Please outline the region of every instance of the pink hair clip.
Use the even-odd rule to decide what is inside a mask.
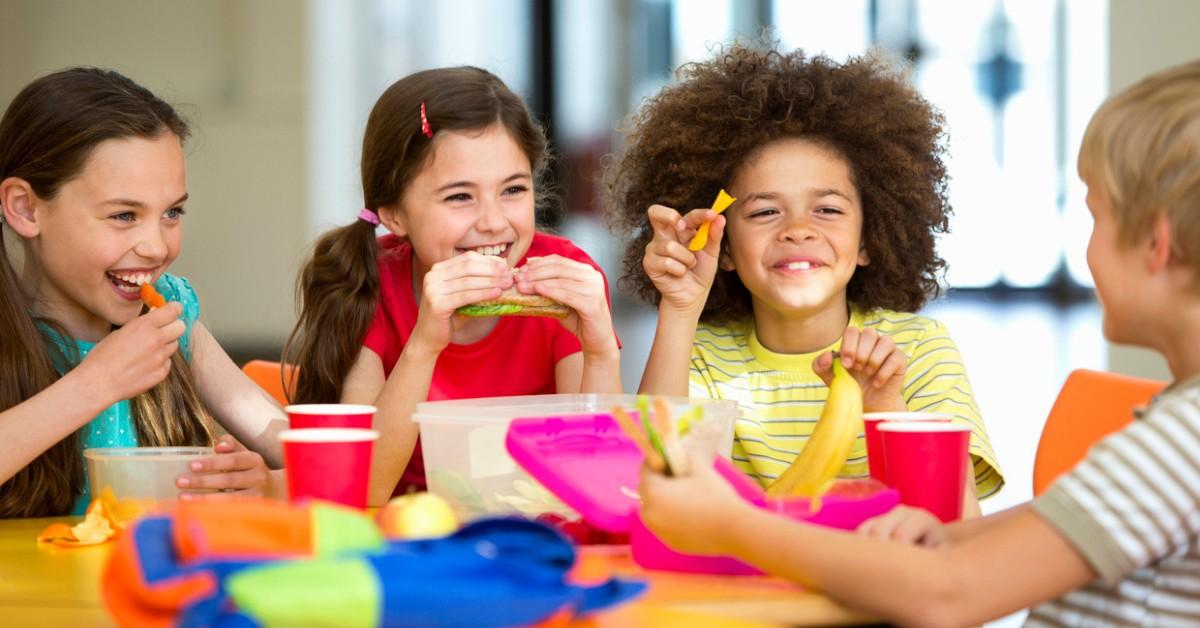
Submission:
[[[376,226],[380,225],[380,220],[376,212],[368,208],[362,208],[358,214],[358,219],[362,220]]]
[[[432,140],[433,137],[433,132],[427,118],[426,109],[426,105],[424,101],[422,101],[420,110],[421,128],[423,134]]]

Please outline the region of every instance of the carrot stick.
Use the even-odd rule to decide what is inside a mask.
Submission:
[[[652,470],[662,473],[666,466],[663,458],[653,448],[647,440],[645,435],[634,423],[632,419],[624,409],[618,406],[614,408],[613,413],[614,418],[623,431],[631,438],[641,451]]]
[[[650,411],[650,402],[648,397],[644,395],[639,395],[636,402],[642,425],[646,432],[647,438],[652,448],[664,461],[664,468],[663,473],[668,476],[672,476],[673,472],[671,466],[670,461],[666,456],[661,437],[652,420],[652,415]]]
[[[653,423],[661,436],[662,453],[673,475],[682,476],[687,474],[687,457],[677,433],[671,425],[671,411],[668,402],[662,398],[655,398],[654,403],[655,410],[653,418]]]
[[[140,295],[143,302],[149,307],[153,309],[165,306],[167,301],[154,287],[151,283],[145,283],[140,285]]]

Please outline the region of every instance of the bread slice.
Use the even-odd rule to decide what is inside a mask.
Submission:
[[[521,293],[514,287],[507,290],[497,299],[483,301],[459,308],[456,312],[461,315],[478,317],[511,315],[522,316],[540,316],[561,319],[566,317],[570,312],[570,308],[556,301],[540,295],[530,295]]]

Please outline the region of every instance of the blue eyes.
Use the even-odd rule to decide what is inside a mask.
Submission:
[[[110,215],[109,218],[118,222],[123,223],[130,224],[136,221],[138,216],[136,212],[132,211],[126,211]],[[183,207],[174,207],[163,213],[163,219],[170,221],[177,221],[187,212]]]

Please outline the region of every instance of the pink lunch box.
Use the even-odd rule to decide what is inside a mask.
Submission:
[[[634,561],[644,568],[683,572],[730,575],[761,574],[759,570],[733,558],[682,554],[669,548],[642,523],[638,513],[638,487],[643,456],[632,440],[622,432],[610,414],[589,414],[576,416],[518,419],[511,422],[506,437],[506,447],[513,460],[594,526],[613,533],[628,532]],[[757,483],[724,458],[717,457],[713,466],[734,488],[741,497],[759,506],[808,523],[852,531],[863,521],[886,512],[899,503],[898,493],[892,489],[884,489],[863,497],[826,496],[819,511],[811,513],[808,499],[768,500]]]

